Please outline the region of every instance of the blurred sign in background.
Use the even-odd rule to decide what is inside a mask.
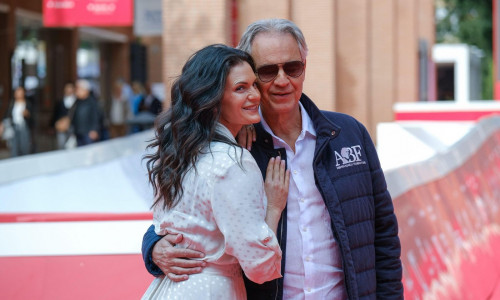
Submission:
[[[135,1],[134,12],[134,34],[137,36],[160,36],[163,30],[162,25],[162,0],[142,0],[140,1]]]
[[[47,27],[72,26],[131,26],[133,19],[133,5],[132,0],[43,0],[43,24]]]

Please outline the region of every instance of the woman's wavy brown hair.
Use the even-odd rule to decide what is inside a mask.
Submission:
[[[198,156],[213,141],[219,141],[239,147],[233,141],[216,131],[216,126],[219,119],[226,81],[228,75],[232,67],[245,62],[249,64],[255,73],[255,65],[250,55],[245,52],[220,44],[216,44],[205,47],[193,54],[187,61],[182,70],[181,74],[174,83],[171,90],[171,108],[159,115],[155,123],[155,137],[147,147],[154,153],[146,155],[149,180],[153,187],[155,199],[153,206],[163,204],[163,209],[169,209],[175,206],[183,195],[183,189],[182,182],[185,175],[190,169],[195,167]]]

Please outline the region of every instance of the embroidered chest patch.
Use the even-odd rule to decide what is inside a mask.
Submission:
[[[348,147],[343,147],[339,152],[335,151],[336,167],[338,169],[365,164],[367,162],[363,160],[363,156],[361,152],[361,145],[355,145]]]

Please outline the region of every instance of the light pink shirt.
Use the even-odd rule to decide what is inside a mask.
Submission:
[[[285,269],[284,278],[284,299],[290,300],[309,299],[347,299],[344,283],[344,278],[339,247],[333,236],[330,217],[322,197],[315,184],[312,164],[316,140],[316,134],[312,121],[299,102],[302,116],[302,130],[295,144],[295,152],[280,138],[275,135],[263,118],[261,118],[264,129],[272,135],[274,148],[286,148],[287,165],[291,172],[290,186],[287,207],[287,231]]]

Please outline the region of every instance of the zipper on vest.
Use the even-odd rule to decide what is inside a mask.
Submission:
[[[333,220],[331,220],[331,227],[334,235],[337,240],[338,245],[340,249],[343,267],[344,279],[345,286],[348,298],[351,299],[352,295],[352,291],[351,282],[347,278],[347,269],[345,257],[345,251],[343,243],[340,242],[340,238],[336,227]],[[330,141],[331,137],[325,141],[320,147],[316,154],[313,165],[313,170],[315,178],[316,174],[315,168],[319,163],[320,158],[320,154],[324,149],[329,141]],[[316,180],[318,189],[324,201],[326,200],[325,195],[323,190],[320,184],[319,185],[319,180]],[[327,206],[327,210],[330,212]],[[326,207],[326,201],[325,204]]]

